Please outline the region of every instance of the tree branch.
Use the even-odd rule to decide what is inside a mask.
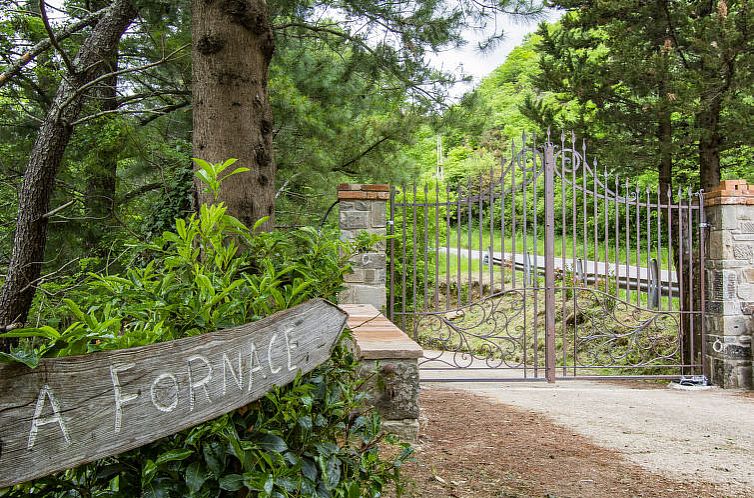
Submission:
[[[135,109],[131,110],[115,109],[102,111],[83,117],[72,123],[73,126],[82,124],[110,114],[150,114],[150,116],[140,119],[138,123],[142,126],[152,121],[157,118],[165,115],[171,112],[187,106],[191,103],[187,101],[183,101],[177,103],[153,109]]]
[[[3,86],[24,67],[42,53],[49,49],[52,45],[51,39],[47,38],[37,43],[32,47],[0,74],[0,88]],[[100,18],[107,9],[107,7],[97,11],[74,23],[64,28],[57,34],[56,39],[58,42],[69,37],[76,32],[83,28],[92,24]]]
[[[147,117],[144,117],[139,120],[139,124],[143,126],[160,117],[168,114],[174,111],[191,105],[191,102],[187,101],[184,101],[169,105],[156,109],[150,111],[151,115]]]
[[[154,67],[158,66],[172,59],[175,55],[190,45],[183,45],[157,61],[145,65],[128,68],[100,75],[100,76],[77,88],[75,92],[64,102],[61,104],[60,109],[64,109],[80,95],[86,90],[111,77],[129,73],[142,71]]]
[[[154,183],[149,183],[136,188],[133,190],[125,194],[118,200],[117,204],[121,205],[125,204],[138,197],[148,192],[162,188],[165,184],[162,182],[152,182]]]
[[[387,135],[371,145],[351,159],[345,163],[332,169],[336,171],[342,171],[349,174],[355,174],[355,172],[346,168],[352,165],[375,149],[384,142],[392,138],[392,135]]]
[[[39,6],[42,20],[51,44],[59,54],[65,66],[71,75],[76,75],[76,70],[68,56],[59,44],[50,24],[49,21],[46,9],[46,4],[45,0],[39,0]]]

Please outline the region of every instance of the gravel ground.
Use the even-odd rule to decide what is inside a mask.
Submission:
[[[715,496],[754,496],[754,399],[751,395],[717,389],[690,391],[670,389],[663,385],[622,382],[565,381],[554,384],[504,383],[480,383],[424,384],[426,390],[449,389],[480,395],[495,402],[544,415],[556,424],[593,442],[598,446],[616,451],[632,463],[649,472],[655,472],[677,481],[714,483]]]

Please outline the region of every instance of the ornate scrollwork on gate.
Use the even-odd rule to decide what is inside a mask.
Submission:
[[[532,353],[526,349],[531,336],[522,324],[522,320],[527,308],[527,299],[526,292],[522,290],[508,290],[482,299],[466,306],[449,311],[423,313],[415,319],[415,329],[419,332],[418,337],[423,346],[428,349],[422,362],[439,362],[455,368],[483,367],[488,368],[521,368],[525,365],[526,355]]]
[[[567,334],[574,343],[571,348],[573,355],[572,364],[581,367],[644,367],[677,364],[680,359],[680,345],[676,331],[680,328],[679,312],[650,310],[635,305],[593,288],[574,288],[575,298],[565,301],[564,306],[564,325],[571,332]]]

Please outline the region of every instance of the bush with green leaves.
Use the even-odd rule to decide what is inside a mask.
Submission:
[[[219,418],[129,452],[0,491],[0,496],[92,497],[97,496],[130,497],[236,496],[281,497],[380,497],[385,484],[397,483],[399,467],[411,451],[403,445],[391,460],[381,457],[380,443],[394,441],[381,432],[379,416],[365,404],[355,359],[341,340],[328,361],[313,372],[271,392],[260,401]],[[93,274],[56,308],[47,307],[40,326],[8,332],[0,336],[22,340],[16,348],[0,355],[0,362],[20,362],[35,368],[42,357],[57,357],[144,345],[190,336],[247,323],[315,297],[336,298],[354,248],[338,239],[337,234],[305,228],[283,233],[256,233],[228,214],[222,203],[202,205],[198,213],[176,221],[175,229],[148,243],[133,248],[133,263],[124,274]],[[224,171],[232,162],[219,164],[201,163],[200,176],[216,194]]]

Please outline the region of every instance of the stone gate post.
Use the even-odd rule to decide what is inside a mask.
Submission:
[[[342,239],[353,240],[363,231],[379,235],[386,235],[386,207],[389,196],[389,186],[385,184],[368,185],[356,184],[341,184],[338,188],[339,212],[339,222]],[[386,259],[385,244],[382,240],[371,252],[361,253],[352,259],[353,272],[345,277],[346,288],[339,297],[339,302],[343,304],[369,304],[380,310],[386,306]]]
[[[712,383],[725,388],[752,389],[752,351],[751,342],[754,329],[754,186],[749,186],[744,180],[725,180],[716,188],[705,194],[705,211],[709,227],[707,259],[706,342],[707,365]]]

